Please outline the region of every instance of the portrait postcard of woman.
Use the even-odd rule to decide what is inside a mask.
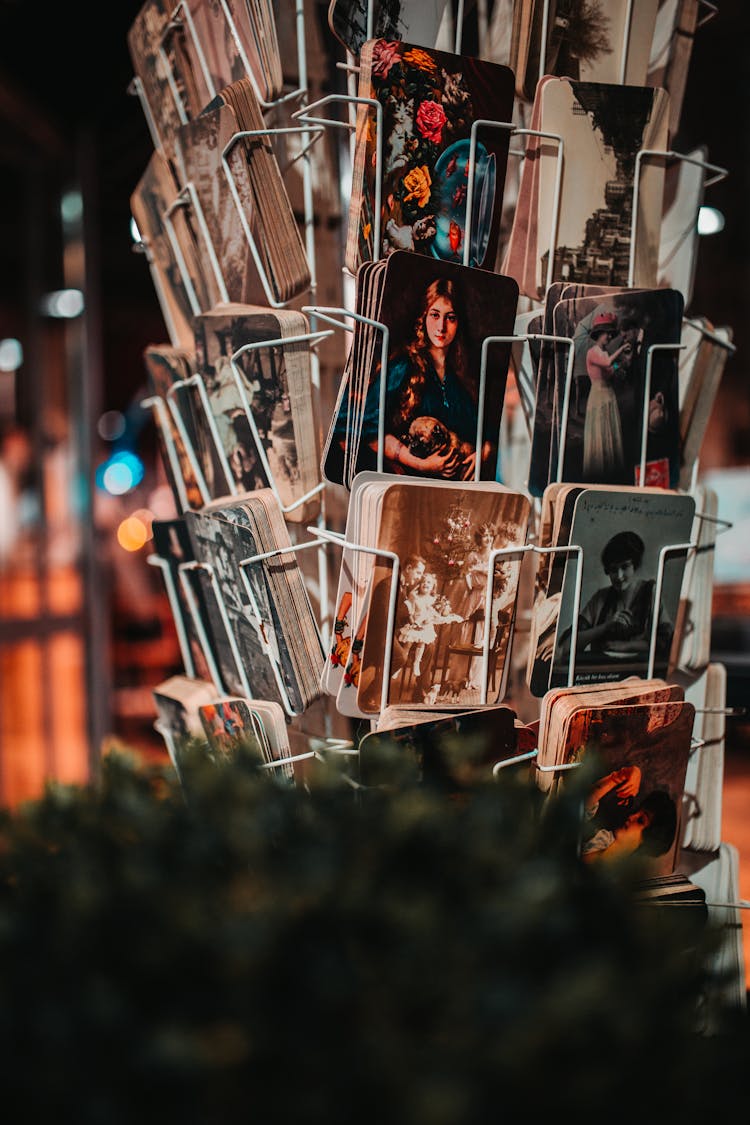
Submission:
[[[579,714],[577,723],[568,730],[563,761],[570,763],[596,756],[598,775],[586,799],[581,838],[581,854],[584,862],[603,862],[627,855],[637,855],[643,863],[643,878],[654,878],[671,874],[675,868],[681,834],[681,815],[695,710],[688,701],[635,705],[594,707]]]
[[[568,683],[574,618],[576,567],[582,567],[574,659],[574,684],[618,680],[631,675],[646,676],[653,651],[653,676],[663,676],[667,673],[695,510],[695,500],[691,495],[660,491],[593,489],[582,490],[575,503],[569,542],[582,548],[579,556],[566,561],[557,626],[550,687]],[[660,566],[662,575],[658,609],[655,604]]]
[[[660,289],[596,291],[596,287],[554,285],[548,292],[545,330],[560,343],[545,345],[538,377],[528,484],[533,495],[540,495],[550,480],[580,481],[586,483],[631,485],[639,483],[641,456],[645,452],[647,481],[665,488],[677,488],[680,471],[680,445],[678,387],[678,362],[684,300],[678,290]],[[555,301],[556,290],[563,295]]]
[[[327,480],[349,486],[356,473],[371,470],[438,479],[496,480],[499,431],[506,385],[511,343],[495,338],[513,335],[518,296],[517,282],[503,275],[399,251],[385,261],[382,294],[377,305],[365,314],[388,328],[387,370],[382,371],[381,333],[370,351],[357,348],[357,327],[351,355],[364,358],[358,369],[350,371],[348,392],[339,397],[338,413],[330,430],[323,472]]]

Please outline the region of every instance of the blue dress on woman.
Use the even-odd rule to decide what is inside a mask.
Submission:
[[[409,425],[415,417],[430,416],[439,420],[462,441],[469,442],[473,449],[476,445],[477,405],[450,365],[446,367],[445,376],[442,382],[429,358],[426,367],[426,375],[419,402],[402,422],[395,424],[393,420],[400,407],[403,391],[408,384],[412,370],[412,363],[408,356],[403,355],[390,362],[387,369],[383,435],[393,432],[401,441],[405,440]],[[378,372],[368,389],[362,416],[360,449],[357,460],[357,471],[377,469],[377,447],[380,413],[380,373]],[[390,462],[386,471],[404,472],[403,466],[392,466]]]

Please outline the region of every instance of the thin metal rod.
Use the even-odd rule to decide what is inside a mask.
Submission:
[[[671,150],[641,149],[636,156],[634,176],[630,240],[630,250],[628,280],[628,288],[633,288],[635,284],[635,252],[637,236],[637,227],[639,204],[641,169],[643,160],[648,157],[662,157],[666,160],[673,159],[692,164],[715,173],[710,179],[704,180],[704,188],[711,186],[727,177],[729,173],[727,169],[687,155]]]
[[[202,651],[207,664],[212,682],[219,692],[227,692],[213,652],[213,648],[208,638],[191,583],[187,576],[187,571],[195,569],[192,561],[178,564],[178,573]]]
[[[191,678],[196,678],[196,671],[179,601],[177,597],[173,574],[167,560],[155,554],[147,556],[147,563],[161,569],[169,605],[173,618],[185,674]]]
[[[158,394],[142,399],[139,405],[144,409],[152,408],[156,418],[156,423],[163,437],[171,472],[178,495],[181,513],[190,508],[184,478],[174,442],[174,438],[167,413],[167,408],[163,399]]]
[[[648,415],[650,400],[653,358],[653,353],[658,350],[684,350],[687,345],[679,343],[657,343],[649,346],[647,350],[644,380],[644,391],[642,405],[642,416],[640,462],[640,476],[639,485],[642,489],[646,487],[646,468],[648,433]]]
[[[651,679],[654,675],[654,669],[661,597],[664,578],[666,556],[672,553],[694,551],[698,545],[694,543],[682,543],[663,546],[660,550],[655,586],[649,647],[648,667],[646,678]]]
[[[530,549],[536,554],[544,555],[557,553],[572,554],[576,555],[576,573],[574,591],[572,621],[568,662],[568,686],[574,686],[575,674],[576,653],[578,638],[578,621],[580,609],[583,568],[583,551],[582,546],[575,544],[544,547],[531,545]],[[550,667],[554,668],[555,654],[553,650]]]

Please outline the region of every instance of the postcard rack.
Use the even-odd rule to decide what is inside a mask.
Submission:
[[[292,301],[277,301],[238,193],[228,158],[231,148],[242,139],[256,134],[268,136],[271,141],[292,134],[300,137],[300,149],[291,160],[301,161],[304,243],[310,278],[305,295],[314,302],[317,289],[317,276],[313,182],[310,149],[324,131],[305,122],[287,127],[270,127],[263,130],[239,132],[232,137],[222,153],[222,166],[269,308],[283,308]],[[167,392],[166,406],[156,395],[143,400],[141,406],[150,410],[164,440],[183,511],[189,506],[177,456],[170,417],[178,433],[204,504],[212,498],[174,395],[182,387],[195,387],[208,427],[209,433],[232,496],[238,491],[218,435],[200,372],[190,379],[176,382]],[[285,515],[318,494],[320,506],[317,527],[327,527],[325,487],[322,481],[301,498],[286,506],[282,503],[277,484],[258,433],[237,364],[240,356],[253,347],[262,348],[308,339],[312,386],[315,394],[320,394],[320,369],[316,347],[329,332],[317,332],[312,321],[310,334],[293,340],[264,342],[242,348],[231,357],[232,368],[258,455],[271,487]],[[228,301],[227,287],[194,184],[187,182],[167,208],[162,218],[193,315],[203,312],[173,226],[172,216],[179,208],[188,208],[195,218],[221,301]],[[304,0],[294,0],[298,85],[270,101],[264,97],[248,59],[243,55],[240,38],[225,0],[220,0],[220,7],[264,115],[284,106],[298,102],[306,96],[308,75]],[[205,60],[205,51],[186,0],[181,0],[172,13],[171,20],[183,19],[193,41],[209,91],[217,96]],[[321,610],[321,629],[324,639],[330,630],[329,577],[325,558],[320,553],[317,580]],[[130,84],[128,92],[138,96],[155,148],[163,148],[141,81],[136,76]],[[171,338],[175,335],[148,245],[141,239],[135,247],[145,253]],[[188,118],[166,52],[159,52],[181,122]]]
[[[193,626],[213,684],[219,693],[230,694],[230,688],[222,675],[191,584],[188,577],[191,572],[202,571],[207,575],[213,601],[218,611],[232,656],[236,674],[245,697],[250,702],[254,696],[236,639],[215,569],[211,564],[203,561],[189,560],[178,564],[178,575]],[[284,682],[278,657],[268,639],[273,633],[273,622],[264,618],[247,575],[247,569],[257,563],[276,556],[288,555],[315,548],[322,554],[326,545],[322,540],[325,530],[314,525],[307,529],[316,536],[308,541],[253,555],[239,561],[238,566],[249,608],[246,618],[251,625],[260,643],[262,654],[272,672],[286,714],[291,719],[299,716],[300,712],[295,710]],[[176,625],[184,669],[188,676],[195,677],[195,667],[188,641],[181,608],[169,566],[160,556],[152,554],[148,559],[149,564],[158,567],[162,572],[165,584],[165,590]]]
[[[259,130],[242,130],[233,134],[221,154],[222,166],[239,220],[269,307],[278,309],[288,307],[294,296],[282,300],[278,299],[263,262],[244,207],[241,200],[228,155],[240,140],[263,135],[270,138],[292,135],[302,135],[304,145],[289,163],[302,159],[306,185],[309,178],[309,150],[324,131],[303,126],[290,127],[270,127]],[[194,316],[209,310],[201,307],[174,228],[173,214],[181,208],[188,210],[196,221],[211,268],[220,301],[228,302],[230,298],[222,268],[212,241],[204,211],[194,183],[188,179],[164,211],[162,218]],[[314,294],[316,287],[314,241],[311,235],[314,222],[305,215],[306,255],[311,279],[307,289],[308,296]],[[306,205],[310,202],[311,192],[305,186]]]
[[[242,345],[229,358],[235,384],[257,453],[270,487],[279,503],[282,513],[287,514],[303,505],[323,490],[324,484],[320,482],[302,496],[289,504],[283,503],[273,469],[269,462],[257,425],[239,364],[240,357],[250,352],[268,350],[307,341],[311,357],[321,340],[332,334],[324,330],[289,337],[264,340]],[[233,476],[217,428],[203,377],[199,371],[187,378],[174,380],[166,392],[167,405],[199,487],[204,505],[212,500],[195,448],[186,428],[184,418],[174,397],[180,389],[192,387],[196,388],[201,408],[215,452],[225,478],[227,494],[235,497],[241,492]],[[174,438],[164,407],[164,402],[158,395],[140,401],[143,407],[154,407],[157,412],[156,421],[163,435],[174,468],[176,457]],[[183,509],[190,507],[186,498]]]
[[[222,165],[269,307],[278,309],[284,304],[276,299],[240,201],[228,158],[232,146],[242,139],[263,133],[272,141],[291,133],[299,135],[301,148],[295,159],[302,160],[305,240],[311,280],[303,312],[310,317],[311,333],[295,339],[309,343],[313,383],[319,390],[320,380],[316,347],[331,333],[317,329],[319,321],[352,332],[352,322],[357,322],[380,334],[381,371],[380,376],[381,406],[385,395],[388,348],[388,326],[353,312],[350,308],[316,305],[315,300],[317,287],[312,192],[311,148],[329,127],[345,128],[354,134],[356,121],[337,121],[316,112],[325,106],[338,103],[349,107],[351,116],[356,106],[372,107],[376,121],[375,142],[375,191],[373,261],[381,257],[380,219],[383,154],[383,108],[379,100],[349,95],[331,94],[291,110],[292,126],[236,133],[222,153]],[[375,550],[349,541],[327,527],[324,507],[325,485],[322,481],[291,506],[282,505],[278,488],[261,440],[243,382],[240,360],[250,350],[277,346],[290,341],[270,340],[243,346],[230,357],[233,375],[259,458],[284,514],[320,493],[322,512],[317,524],[307,528],[313,540],[293,545],[291,551],[318,548],[320,582],[321,634],[325,647],[329,634],[328,572],[324,548],[332,543],[351,551],[363,551],[389,558],[392,563],[392,588],[385,633],[384,667],[389,667],[393,641],[396,593],[400,560],[396,553]],[[216,455],[225,473],[230,495],[239,494],[216,430],[202,375],[198,373],[190,379],[174,383],[163,401],[158,396],[143,400],[143,405],[153,408],[155,420],[161,432],[185,510],[188,506],[184,483],[180,486],[179,460],[174,435],[176,430],[194,474],[204,504],[211,498],[176,398],[179,389],[195,389]],[[507,130],[511,137],[526,137],[537,142],[546,141],[556,146],[555,187],[550,219],[547,282],[552,279],[559,218],[564,160],[562,137],[557,134],[521,128],[509,121],[475,120],[471,128],[466,205],[466,232],[462,264],[469,265],[479,129]],[[188,563],[180,565],[180,579],[211,678],[220,692],[225,690],[188,578],[190,569],[201,567],[208,576],[237,666],[237,676],[248,698],[252,698],[248,676],[235,643],[221,589],[209,564]],[[572,339],[535,333],[529,334],[485,337],[482,348],[477,436],[482,432],[484,395],[489,347],[495,344],[522,345],[537,341],[568,347],[556,479],[562,480],[574,361]],[[178,208],[190,208],[199,229],[221,299],[227,300],[227,291],[220,264],[211,245],[208,229],[194,185],[187,183],[163,216],[194,314],[202,312],[172,225],[172,216]],[[520,547],[497,549],[492,552],[489,573],[510,557],[534,559],[547,554],[568,554],[576,568],[572,640],[567,673],[567,684],[575,683],[575,656],[583,565],[582,549],[576,545],[544,547],[528,542]],[[304,26],[304,0],[295,0],[299,86],[273,101],[264,99],[247,60],[247,72],[264,113],[282,105],[290,107],[306,99],[307,67]],[[644,150],[637,154],[633,198],[629,273],[632,286],[641,166],[645,159],[683,160],[702,166],[707,174],[706,187],[727,176],[726,169],[671,151]],[[152,557],[149,561],[162,567],[168,587],[167,592],[177,627],[179,644],[187,674],[195,671],[185,632],[179,625],[179,611],[173,580],[161,563]],[[660,550],[656,581],[656,602],[660,596],[666,562],[670,555],[696,553],[695,541],[664,545]],[[484,705],[489,695],[491,629],[486,627],[482,638],[480,697]],[[682,343],[650,345],[647,354],[643,402],[649,402],[652,368],[657,351],[683,349]],[[269,645],[263,652],[271,664],[287,716],[292,720],[297,718]],[[258,615],[258,635],[266,636],[245,570],[267,556],[259,555],[241,561],[241,574],[253,613]],[[644,408],[642,421],[639,483],[645,488],[647,412]],[[139,95],[155,145],[158,141],[152,114],[144,99],[141,85],[134,79],[133,90]],[[653,674],[656,649],[656,621],[652,622],[647,673]],[[455,33],[455,51],[460,52],[464,4],[459,0]],[[383,472],[384,421],[381,409],[378,437],[378,472]],[[493,592],[489,574],[485,592],[485,623],[491,623]],[[374,0],[368,0],[366,16],[368,39],[374,26]],[[357,71],[356,60],[350,54],[346,68],[351,86]],[[186,117],[174,80],[170,85],[181,118]],[[182,2],[174,12],[182,11],[195,37],[188,5]],[[510,663],[515,619],[514,615],[505,660]],[[225,0],[219,2],[231,31],[232,17]],[[542,43],[546,42],[546,27],[550,5],[545,4]],[[387,703],[388,680],[384,677],[381,707]],[[625,25],[629,25],[635,0],[630,0]],[[544,48],[540,58],[540,76],[545,72]],[[199,58],[203,55],[201,44],[197,43]],[[623,52],[623,81],[626,60]]]

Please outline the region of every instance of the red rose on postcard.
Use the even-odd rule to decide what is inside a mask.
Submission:
[[[434,101],[428,100],[422,102],[418,109],[416,117],[416,125],[422,135],[427,139],[437,144],[441,143],[443,129],[446,123],[446,115],[441,105]]]

